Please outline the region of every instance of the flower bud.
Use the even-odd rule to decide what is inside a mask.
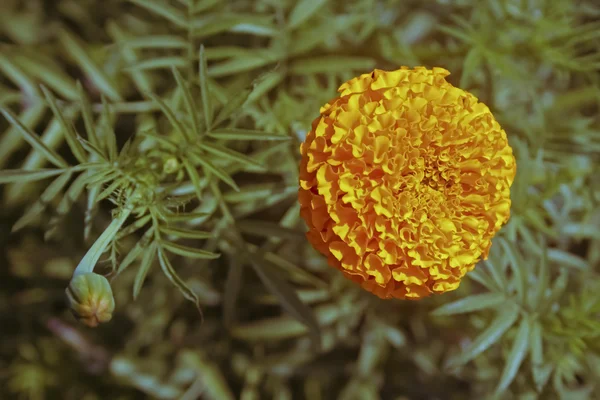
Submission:
[[[108,281],[104,276],[91,272],[89,273],[76,274],[71,280],[66,292],[69,307],[75,317],[85,324],[91,327],[96,327],[101,323],[110,321],[115,305],[111,287]]]

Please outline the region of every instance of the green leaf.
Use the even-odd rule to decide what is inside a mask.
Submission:
[[[198,118],[197,112],[197,108],[187,84],[177,69],[173,66],[172,70],[176,80],[178,86],[184,96],[184,100],[188,113],[191,117],[193,130],[197,137],[200,137],[203,133],[200,127],[200,122]]]
[[[520,304],[524,304],[527,287],[526,277],[527,275],[527,268],[521,254],[514,244],[502,237],[498,238],[510,261],[510,266],[513,271],[517,290],[518,300]]]
[[[582,258],[574,254],[570,253],[566,251],[555,248],[548,248],[547,251],[547,255],[549,260],[562,266],[571,268],[582,271],[590,271],[590,266],[588,262]]]
[[[235,307],[239,294],[241,286],[243,274],[243,264],[236,258],[232,258],[230,262],[228,274],[225,282],[223,304],[223,318],[225,326],[229,328],[232,326],[235,318]]]
[[[180,120],[175,114],[173,110],[159,97],[153,93],[147,93],[146,95],[159,105],[162,112],[167,118],[172,126],[184,139],[188,141],[194,140],[188,131]]]
[[[305,234],[297,230],[283,227],[277,223],[259,220],[243,220],[236,222],[236,225],[240,231],[240,232],[268,238],[276,237],[285,239],[298,240],[305,240]]]
[[[319,56],[296,60],[290,66],[290,73],[301,75],[319,73],[338,73],[341,71],[349,71],[353,70],[366,71],[371,71],[375,66],[377,62],[373,59],[368,57],[346,56],[329,56]]]
[[[216,139],[227,140],[254,140],[277,141],[282,141],[291,139],[289,136],[280,134],[271,134],[261,131],[250,130],[230,128],[226,128],[222,129],[218,129],[210,132],[207,135]]]
[[[110,161],[116,161],[118,157],[118,152],[116,135],[114,131],[112,126],[113,122],[112,115],[107,101],[105,97],[101,95],[102,107],[102,121],[103,133],[101,137],[103,138],[108,154]]]
[[[93,114],[91,105],[87,96],[80,82],[78,80],[77,87],[81,108],[81,112],[83,119],[88,141],[97,147],[101,147],[101,142],[98,137],[96,132]],[[104,158],[108,158],[105,155]]]
[[[479,283],[489,290],[493,292],[500,291],[500,289],[490,276],[486,272],[485,273],[480,265],[473,270],[467,273],[467,276],[472,279]]]
[[[252,71],[256,69],[261,68],[274,63],[278,61],[279,57],[271,51],[257,52],[249,53],[245,55],[236,57],[213,65],[208,74],[209,77],[217,78],[222,77],[239,74],[245,72]]]
[[[532,310],[537,310],[542,305],[544,298],[546,292],[549,287],[550,281],[550,274],[548,262],[547,249],[547,245],[543,235],[539,233],[539,244],[542,250],[541,258],[540,258],[537,276],[537,283],[535,288],[535,292],[532,305]]]
[[[290,29],[296,28],[307,20],[317,12],[328,0],[299,0],[296,4],[294,8],[289,15],[287,27]]]
[[[116,85],[111,81],[101,68],[99,68],[87,53],[83,46],[70,32],[63,28],[64,29],[59,30],[58,35],[60,41],[66,50],[77,63],[89,78],[100,91],[112,101],[118,101],[122,100]]]
[[[0,52],[0,69],[17,87],[22,88],[23,92],[30,98],[39,98],[39,91],[37,85],[33,79],[26,74],[17,66],[4,54]]]
[[[202,201],[203,194],[202,196],[203,186],[201,179],[195,166],[185,158],[182,161],[182,162],[193,185],[198,199]]]
[[[199,303],[199,298],[185,283],[178,275],[175,271],[167,256],[164,253],[160,247],[158,253],[161,268],[166,276],[179,290],[186,299],[192,301],[197,307],[200,312]]]
[[[204,118],[206,126],[206,131],[210,131],[213,124],[213,111],[211,101],[208,82],[209,71],[208,70],[206,57],[204,45],[201,45],[199,53],[199,79],[201,90],[202,105],[204,114]]]
[[[219,126],[223,122],[230,118],[235,112],[240,110],[247,99],[250,93],[250,89],[245,89],[240,93],[236,93],[233,97],[228,99],[224,106],[219,112],[216,117],[211,127]],[[209,133],[215,133],[211,132]]]
[[[14,59],[23,69],[24,71],[50,87],[62,96],[70,100],[75,100],[77,96],[76,88],[72,81],[72,78],[65,72],[51,59],[39,53],[28,53],[24,54],[15,54]]]
[[[497,315],[493,322],[478,336],[467,349],[458,354],[458,355],[447,361],[447,368],[451,368],[465,364],[473,359],[485,351],[491,346],[498,342],[499,340],[504,334],[517,320],[519,316],[519,308],[516,306],[511,304]]]
[[[496,307],[508,301],[503,293],[488,293],[472,295],[444,305],[438,308],[430,314],[434,316],[443,316],[461,314]]]
[[[209,172],[212,173],[235,190],[235,191],[239,191],[239,188],[233,179],[226,171],[210,162],[209,160],[205,159],[203,155],[199,155],[194,153],[190,153],[190,159],[196,163],[199,164]]]
[[[544,361],[543,342],[543,328],[538,320],[532,322],[529,343],[530,341],[531,372],[538,393],[542,391],[549,377],[552,370],[552,365],[546,365]]]
[[[14,169],[10,170],[0,170],[0,184],[12,183],[19,182],[27,182],[41,180],[45,179],[49,177],[55,176],[65,172],[65,169],[45,169],[29,170]]]
[[[498,395],[502,393],[507,389],[514,379],[527,353],[529,345],[529,339],[531,330],[529,318],[523,318],[520,324],[514,341],[501,377],[496,390],[496,394]]]
[[[185,14],[176,8],[170,5],[166,2],[157,0],[127,0],[157,15],[162,17],[175,24],[177,27],[187,29],[189,25]]]
[[[25,226],[29,224],[43,212],[47,206],[69,182],[72,173],[69,169],[57,178],[47,187],[38,200],[34,202],[32,206],[16,221],[12,229],[12,233],[21,229]]]
[[[203,150],[223,158],[244,164],[249,166],[256,167],[263,167],[260,163],[249,157],[243,154],[220,145],[211,143],[201,142],[196,145]]]
[[[146,60],[144,60],[128,66],[124,69],[129,70],[139,70],[146,71],[162,69],[169,69],[173,67],[184,68],[189,64],[185,58],[177,56],[170,56],[168,57],[158,57]]]
[[[147,36],[132,38],[123,40],[119,45],[123,45],[133,49],[143,48],[144,49],[186,49],[188,46],[188,42],[179,36],[175,35],[149,35]]]
[[[123,238],[137,231],[142,228],[151,221],[151,214],[146,215],[138,218],[132,223],[126,226],[125,228],[121,229],[116,237],[117,240],[121,240]]]
[[[319,349],[321,345],[321,336],[319,324],[313,313],[312,309],[302,302],[299,298],[295,290],[287,281],[282,278],[274,265],[265,258],[263,254],[257,253],[252,254],[245,250],[243,257],[247,258],[246,262],[249,262],[263,283],[271,293],[278,298],[284,310],[286,311],[307,327],[314,344]]]
[[[165,249],[172,253],[185,257],[197,259],[216,259],[221,256],[218,254],[199,249],[194,248],[166,241],[161,241],[160,245]]]
[[[160,230],[162,234],[174,236],[178,238],[199,239],[207,239],[213,237],[213,234],[210,232],[201,231],[179,228],[161,227]]]
[[[74,204],[84,191],[86,183],[86,173],[81,173],[70,186],[59,203],[56,209],[56,215],[52,217],[49,223],[49,227],[45,235],[45,239],[47,240],[55,236],[57,227],[59,222],[71,209]]]
[[[53,164],[61,168],[67,168],[69,165],[57,152],[50,148],[41,140],[39,136],[32,131],[23,124],[19,120],[12,112],[7,109],[0,107],[0,111],[4,116],[19,132],[28,143],[36,150],[42,154]]]
[[[85,151],[78,140],[73,128],[71,124],[66,121],[65,117],[58,107],[54,96],[46,87],[42,85],[41,88],[44,95],[53,113],[59,122],[68,145],[74,155],[80,163],[84,163],[89,160]]]
[[[156,254],[157,248],[156,242],[152,242],[149,246],[145,251],[139,267],[135,277],[133,288],[133,296],[134,300],[137,299],[147,275],[153,263]],[[125,269],[120,266],[119,270],[121,271]]]
[[[119,275],[128,267],[145,251],[147,252],[148,247],[152,242],[154,231],[152,227],[146,231],[120,263],[119,267],[116,274]]]
[[[16,126],[12,125],[0,136],[0,168],[7,164],[11,155],[21,147],[23,141],[22,136]],[[38,125],[44,116],[47,107],[41,102],[36,103],[38,104],[25,108],[18,117],[22,124],[30,129]]]
[[[461,77],[459,87],[464,88],[468,88],[472,80],[473,76],[480,66],[483,58],[480,51],[478,47],[472,47],[467,54],[464,60],[463,64],[463,68]]]

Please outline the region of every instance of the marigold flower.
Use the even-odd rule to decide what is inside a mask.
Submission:
[[[67,301],[73,315],[82,322],[91,327],[95,327],[102,323],[110,321],[115,307],[115,302],[110,284],[104,276],[91,272],[86,273],[75,274],[66,290]]]
[[[324,106],[301,147],[300,190],[301,215],[310,228],[306,236],[316,249],[328,257],[328,262],[367,290],[382,298],[416,299],[456,289],[461,279],[481,257],[487,258],[492,238],[510,216],[510,189],[516,170],[516,164],[505,133],[486,106],[469,93],[453,86],[444,79],[450,72],[441,68],[403,68],[391,72],[376,70],[348,81],[339,88],[340,95]]]

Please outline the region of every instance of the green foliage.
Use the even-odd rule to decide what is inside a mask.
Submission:
[[[592,1],[552,0],[519,1],[275,0],[56,0],[3,0],[0,5],[0,189],[2,200],[1,258],[0,326],[4,327],[0,361],[0,398],[210,398],[471,399],[592,399],[600,397],[600,230],[599,39],[600,8]],[[297,206],[298,148],[320,107],[333,97],[340,83],[373,68],[394,69],[401,65],[443,66],[451,71],[450,82],[474,93],[489,106],[509,136],[519,167],[511,193],[511,219],[494,241],[488,260],[482,261],[454,293],[417,302],[379,301],[330,269],[304,239]],[[92,334],[74,323],[61,298],[74,270],[108,274],[116,301],[114,320]]]

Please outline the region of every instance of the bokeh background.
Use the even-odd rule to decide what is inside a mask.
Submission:
[[[50,181],[13,181],[0,187],[0,398],[5,399],[341,399],[600,399],[600,114],[600,5],[592,0],[86,0],[1,0],[0,5],[0,106],[10,111],[45,144],[76,165],[65,130],[40,86],[53,95],[69,124],[84,137],[80,83],[98,127],[111,125],[118,148],[150,129],[170,138],[173,130],[159,103],[170,104],[180,121],[191,120],[172,68],[182,71],[198,104],[208,102],[227,119],[226,126],[286,136],[288,141],[219,139],[221,144],[262,164],[260,168],[219,155],[212,160],[241,189],[235,191],[221,179],[174,177],[171,189],[192,201],[192,208],[205,214],[186,223],[211,235],[185,244],[223,255],[214,261],[179,255],[170,258],[176,271],[196,297],[203,316],[162,271],[158,261],[133,258],[126,269],[119,268],[141,237],[141,231],[118,239],[103,256],[95,271],[109,276],[117,305],[112,321],[92,330],[75,321],[63,296],[75,267],[94,241],[110,223],[123,193],[115,185],[100,202],[79,195],[72,179],[51,196],[43,195]],[[378,299],[343,278],[306,242],[297,204],[299,146],[320,108],[344,81],[375,68],[393,70],[400,66],[443,66],[453,74],[447,79],[485,102],[506,131],[517,159],[518,173],[512,189],[512,218],[494,240],[489,260],[480,263],[455,292],[414,302]],[[20,127],[0,117],[0,169],[36,169],[50,166],[41,153],[27,144]],[[141,140],[124,157],[169,161],[162,153],[149,155],[156,142]],[[231,245],[230,226],[236,226],[244,252]],[[148,271],[139,282],[140,267]],[[205,57],[204,75],[198,64]]]

